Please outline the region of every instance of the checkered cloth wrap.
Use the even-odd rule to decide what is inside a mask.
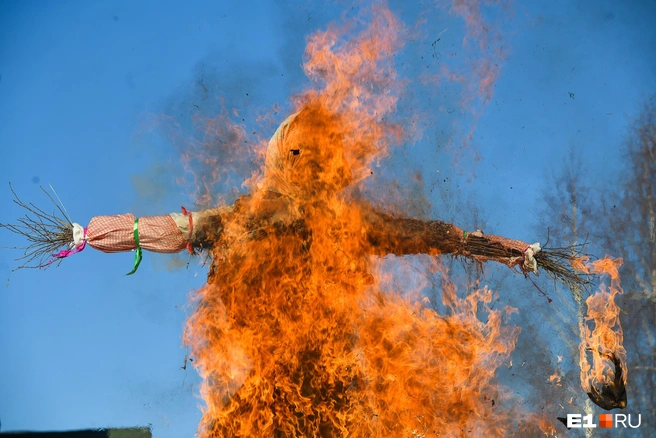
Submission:
[[[130,251],[136,249],[133,227],[136,218],[132,213],[112,216],[98,216],[91,219],[87,231],[87,242],[94,248],[107,253]],[[163,253],[174,253],[182,251],[186,248],[187,241],[180,231],[174,219],[170,215],[139,217],[138,230],[141,247],[145,250]]]

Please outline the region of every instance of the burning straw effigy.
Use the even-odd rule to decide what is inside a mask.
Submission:
[[[262,183],[260,192],[241,197],[231,206],[192,212],[182,208],[182,212],[159,216],[137,218],[130,214],[93,217],[86,228],[72,221],[63,205],[48,195],[54,206],[52,213],[22,201],[14,191],[15,202],[27,212],[16,224],[1,224],[5,228],[25,237],[30,244],[24,248],[20,268],[47,268],[84,249],[88,245],[106,253],[135,251],[135,261],[129,276],[137,270],[144,250],[165,253],[206,251],[215,256],[208,283],[221,283],[226,261],[236,258],[232,250],[249,246],[258,247],[258,242],[269,248],[271,243],[292,239],[300,246],[291,249],[296,260],[307,258],[319,233],[314,223],[326,223],[325,212],[337,213],[325,204],[349,183],[349,175],[344,163],[334,164],[340,157],[313,157],[316,152],[300,146],[294,134],[310,127],[316,135],[329,135],[316,128],[316,122],[335,118],[322,109],[309,105],[300,112],[288,118],[280,127],[270,142],[269,164]],[[351,210],[345,216],[357,224],[361,249],[366,248],[368,254],[377,256],[421,254],[463,256],[479,263],[490,261],[502,263],[526,276],[542,271],[573,288],[587,288],[590,280],[588,274],[574,267],[581,258],[579,246],[563,248],[542,248],[538,243],[532,244],[499,236],[487,235],[480,231],[467,232],[452,224],[399,217],[377,210],[362,199],[339,200],[340,207]],[[328,182],[310,174],[304,175],[301,166],[316,169],[327,162],[334,168],[341,168],[340,177]],[[602,394],[592,393],[591,399],[604,408],[614,404],[606,388]],[[621,366],[615,380],[614,385],[622,387]],[[317,159],[313,166],[302,164],[304,159]],[[300,179],[311,190],[303,191],[298,184]],[[290,168],[296,173],[293,178],[284,175]],[[222,296],[225,306],[232,299],[228,296]],[[245,261],[247,257],[242,253],[235,259]],[[277,152],[293,151],[283,156]],[[240,390],[234,397],[243,397]],[[372,282],[359,278],[364,284]]]
[[[438,220],[424,221],[381,211],[346,189],[364,178],[373,158],[385,150],[391,137],[397,138],[400,127],[383,120],[394,111],[395,98],[387,91],[394,76],[392,54],[399,44],[396,17],[383,7],[367,30],[350,44],[335,47],[333,29],[309,39],[305,72],[323,85],[320,90],[309,90],[294,101],[296,112],[283,122],[269,141],[262,176],[249,195],[241,196],[232,206],[138,218],[130,214],[94,217],[86,227],[72,221],[60,201],[49,211],[21,201],[15,193],[15,202],[27,212],[17,223],[0,225],[28,239],[19,268],[48,268],[89,246],[104,252],[136,251],[130,275],[136,273],[145,251],[207,253],[212,259],[207,285],[197,292],[195,309],[188,322],[184,337],[203,381],[204,415],[198,431],[201,437],[238,436],[494,436],[533,432],[516,424],[519,417],[529,420],[544,433],[554,429],[509,403],[502,412],[488,401],[510,399],[505,390],[494,382],[495,372],[513,349],[519,333],[502,322],[513,309],[491,309],[492,292],[484,288],[462,299],[447,284],[441,297],[448,314],[441,315],[421,301],[412,301],[403,291],[383,291],[375,257],[421,254],[461,256],[479,263],[500,262],[530,279],[541,271],[576,290],[589,287],[589,274],[576,268],[582,247],[553,248],[461,228]],[[609,400],[623,394],[626,375],[617,370],[610,380],[597,376],[604,389],[589,396],[599,406],[622,406]],[[487,313],[486,321],[479,320],[479,312]]]

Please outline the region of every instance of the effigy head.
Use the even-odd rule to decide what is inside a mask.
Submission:
[[[319,105],[309,105],[286,119],[278,128],[269,142],[266,158],[264,176],[259,188],[294,198],[309,198],[339,191],[348,186],[352,179],[350,168],[344,156],[343,130],[340,118]]]

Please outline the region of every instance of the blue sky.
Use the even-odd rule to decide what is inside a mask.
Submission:
[[[182,135],[190,136],[186,106],[197,101],[200,78],[209,86],[209,98],[201,110],[208,116],[222,103],[251,116],[279,105],[278,122],[290,107],[289,95],[307,86],[301,67],[305,36],[340,18],[347,4],[298,3],[253,1],[183,3],[164,1],[124,2],[4,1],[0,7],[0,172],[24,200],[46,204],[38,186],[53,184],[75,221],[85,225],[95,215],[131,212],[137,215],[163,214],[193,205],[193,185],[177,179],[185,175],[167,129],[152,122],[165,115],[180,123]],[[502,25],[505,54],[491,102],[480,106],[473,141],[483,160],[467,159],[464,173],[452,170],[453,157],[443,150],[446,141],[459,142],[464,130],[452,127],[473,124],[470,114],[455,105],[460,96],[455,85],[442,83],[427,95],[413,90],[420,72],[434,69],[453,52],[475,57],[475,47],[462,48],[462,21],[443,10],[394,2],[389,4],[410,29],[421,15],[425,16],[418,39],[409,42],[397,62],[400,74],[411,80],[406,105],[416,104],[435,115],[421,141],[395,152],[387,163],[390,178],[403,178],[410,169],[421,172],[432,218],[467,221],[431,187],[442,184],[475,200],[487,216],[488,232],[536,242],[532,215],[549,172],[559,167],[569,147],[577,149],[600,180],[611,177],[623,152],[621,142],[645,98],[656,90],[656,11],[651,1],[562,1],[517,3],[513,15],[489,11]],[[137,275],[124,276],[131,268],[133,254],[104,254],[89,248],[53,269],[11,272],[16,252],[0,249],[0,277],[9,284],[0,289],[0,418],[2,430],[33,429],[39,430],[152,424],[156,438],[192,436],[200,417],[197,374],[189,367],[181,370],[186,352],[181,343],[188,293],[204,283],[207,268],[182,254],[172,269],[169,257],[147,253]],[[0,223],[12,222],[20,214],[7,185],[0,193]],[[247,116],[244,125],[262,137],[271,135]],[[2,245],[20,245],[19,238],[2,231]],[[506,302],[521,307],[531,303],[510,298]],[[444,29],[437,51],[430,45]],[[438,111],[440,106],[457,108],[453,114]]]

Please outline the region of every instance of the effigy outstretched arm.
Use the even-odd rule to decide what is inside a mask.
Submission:
[[[375,255],[383,256],[389,254],[394,254],[399,256],[414,254],[429,254],[433,255],[446,254],[471,258],[478,262],[493,261],[499,262],[511,267],[517,266],[524,272],[537,272],[537,262],[535,256],[541,249],[539,243],[529,244],[522,241],[491,235],[486,235],[481,231],[467,232],[454,225],[437,220],[426,221],[409,218],[399,218],[376,210],[366,205],[362,209],[368,241]]]
[[[518,268],[525,275],[532,273],[537,274],[542,271],[572,289],[587,289],[590,285],[590,276],[577,269],[582,256],[583,244],[560,248],[541,248],[539,243],[529,244],[525,242],[494,235],[486,235],[481,231],[467,232],[454,225],[437,220],[426,221],[409,218],[397,217],[377,210],[364,204],[361,209],[368,240],[375,255],[383,256],[389,254],[401,255],[420,254],[446,254],[470,258],[480,263],[490,261],[502,263],[512,268]]]

